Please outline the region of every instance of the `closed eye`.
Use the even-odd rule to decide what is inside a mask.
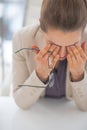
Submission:
[[[74,44],[65,46],[65,47],[69,47],[77,44],[79,41],[75,42]],[[55,43],[50,41],[50,43],[56,45],[54,46],[63,47],[57,44],[55,44]]]

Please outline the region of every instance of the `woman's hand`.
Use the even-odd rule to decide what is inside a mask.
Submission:
[[[68,54],[67,57],[69,68],[71,75],[72,82],[73,81],[79,81],[83,79],[84,75],[84,70],[85,64],[87,60],[86,49],[86,44],[84,43],[83,42],[81,46],[76,44],[76,45],[69,47],[67,47]]]
[[[52,45],[49,43],[47,44],[46,45],[43,49],[38,52],[37,51],[35,55],[36,67],[36,72],[38,76],[42,82],[46,82],[46,81],[48,78],[50,73],[55,66],[56,64],[59,59],[59,54],[58,56],[59,49],[60,48],[55,45]],[[48,61],[50,57],[51,60],[50,67],[49,66]]]

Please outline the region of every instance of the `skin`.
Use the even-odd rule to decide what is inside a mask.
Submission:
[[[81,43],[82,34],[82,30],[80,29],[76,31],[70,32],[66,32],[59,30],[51,29],[46,33],[44,33],[45,38],[46,40],[46,44],[44,48],[37,53],[36,51],[35,55],[36,67],[36,72],[38,76],[42,82],[46,82],[48,78],[50,73],[54,67],[58,67],[58,64],[60,60],[63,60],[67,58],[69,69],[71,76],[72,81],[80,81],[84,76],[84,70],[85,64],[87,60],[86,51],[86,46],[85,42],[83,42]],[[49,66],[51,66],[49,69],[48,63],[48,59],[49,55],[51,60],[52,58],[52,64]],[[52,50],[52,54],[47,52],[50,50],[51,52]]]

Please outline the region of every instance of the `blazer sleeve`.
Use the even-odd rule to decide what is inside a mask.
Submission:
[[[87,111],[87,64],[86,62],[85,72],[84,73],[84,77],[81,81],[77,82],[72,82],[70,79],[70,83],[72,88],[72,92],[73,98],[75,102],[76,103],[78,108],[84,111]]]
[[[14,36],[13,41],[13,94],[16,104],[21,108],[26,109],[28,108],[36,102],[39,98],[45,89],[45,86],[46,88],[47,84],[45,84],[42,82],[40,80],[37,76],[35,70],[32,70],[34,71],[30,74],[28,69],[27,68],[26,61],[24,57],[21,53],[22,52],[18,53],[15,53],[16,50],[17,52],[18,48],[22,48],[21,43],[20,37],[20,33],[18,33]],[[23,86],[19,87],[19,85],[31,85],[36,87]],[[42,86],[42,88],[41,88],[37,86]]]

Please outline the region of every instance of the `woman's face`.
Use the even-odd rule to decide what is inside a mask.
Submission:
[[[67,55],[67,47],[71,46],[75,44],[81,44],[82,30],[75,31],[71,32],[64,32],[60,30],[48,30],[48,32],[46,33],[44,33],[46,40],[47,45],[49,43],[50,43],[54,44],[60,47],[59,56],[60,56],[60,60],[62,60],[66,59]]]

